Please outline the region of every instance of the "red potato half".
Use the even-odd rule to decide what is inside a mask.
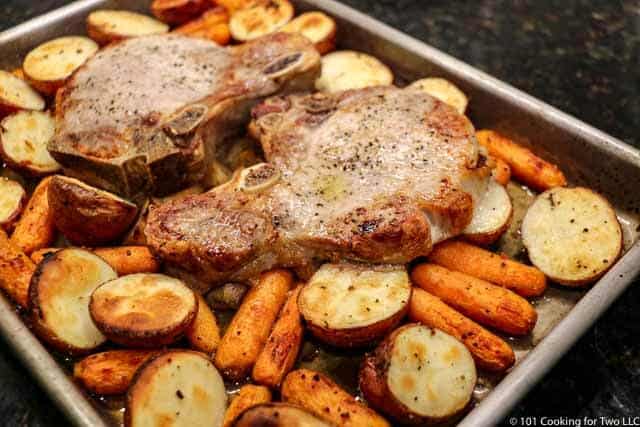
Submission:
[[[504,232],[508,229],[513,212],[511,200],[505,188],[496,181],[491,180],[482,200],[475,206],[471,221],[463,231],[465,238],[474,243],[482,245],[487,245],[497,241]]]
[[[321,75],[317,80],[315,84],[317,90],[325,92],[337,92],[352,89],[358,89],[373,86],[393,84],[394,76],[391,70],[384,64],[376,58],[370,55],[360,52],[349,50],[342,50],[330,53],[322,57],[322,68]]]
[[[568,286],[582,286],[593,282],[603,275],[616,261],[622,250],[622,231],[615,212],[607,200],[590,189],[557,187],[540,194],[529,208],[523,220],[521,228],[524,245],[527,249],[531,262],[553,281]]]
[[[198,301],[193,291],[180,280],[160,274],[140,273],[124,276],[106,283],[96,289],[91,296],[89,307],[91,317],[99,330],[112,341],[129,347],[159,347],[176,341],[192,323],[198,310]]]
[[[14,169],[31,176],[41,176],[57,172],[61,167],[53,158],[47,149],[48,144],[54,136],[55,130],[55,120],[49,113],[37,111],[20,111],[5,118],[0,125],[0,153],[7,164]]]
[[[35,329],[39,336],[58,350],[75,354],[87,353],[105,342],[106,338],[95,325],[89,313],[89,301],[94,290],[103,283],[114,279],[118,276],[111,266],[99,257],[86,250],[74,248],[68,248],[59,251],[43,259],[38,265],[32,277],[29,291],[30,309]]]
[[[74,244],[88,246],[100,246],[112,242],[124,234],[135,221],[138,210],[136,205],[113,194],[88,185],[77,179],[59,175],[52,177],[48,192],[48,202],[54,213],[54,219],[57,229],[64,234],[67,239]]]
[[[171,426],[176,427],[221,426],[227,403],[226,390],[221,376],[208,357],[201,353],[183,350],[172,350],[164,353],[148,362],[139,369],[127,394],[125,413],[125,427]]]
[[[7,229],[11,228],[11,227],[17,219],[25,206],[27,199],[26,193],[23,187],[16,181],[4,177],[0,177],[0,227]]]
[[[291,3],[287,0],[253,0],[245,7],[235,11],[231,16],[229,23],[229,29],[233,38],[238,41],[249,41],[277,31],[292,19],[294,15],[294,9]]]
[[[25,76],[32,86],[42,93],[49,96],[54,95],[57,91],[76,70],[98,51],[98,45],[89,38],[81,36],[66,36],[51,40],[38,46],[27,54],[24,60],[22,68]]]
[[[319,53],[323,55],[335,49],[336,37],[336,24],[334,20],[322,12],[307,12],[296,17],[279,30],[283,32],[292,32],[301,34],[313,42]]]
[[[468,99],[464,93],[459,88],[449,81],[443,78],[430,77],[415,81],[409,86],[417,88],[451,106],[457,110],[460,114],[464,114],[468,103]]]
[[[161,21],[171,25],[179,25],[184,23],[199,16],[207,10],[214,6],[213,0],[154,0],[151,4],[151,11],[153,15]]]
[[[477,378],[476,368],[472,356],[465,346],[453,337],[441,331],[418,324],[408,324],[396,330],[379,345],[374,352],[368,355],[363,362],[360,373],[360,387],[365,397],[373,406],[401,423],[412,424],[436,424],[447,420],[464,410],[470,402]]]
[[[155,34],[167,33],[169,30],[169,26],[149,16],[133,12],[122,10],[97,10],[88,15],[87,21],[87,32],[90,38],[102,46],[112,42],[129,38]]]
[[[44,109],[46,105],[44,100],[26,81],[7,71],[0,70],[0,117],[21,110],[35,110],[39,111]]]
[[[310,331],[319,339],[329,344],[339,347],[355,347],[369,344],[375,340],[381,338],[398,324],[408,311],[411,289],[409,278],[404,266],[377,266],[353,264],[324,264],[303,288],[298,299],[299,309]]]

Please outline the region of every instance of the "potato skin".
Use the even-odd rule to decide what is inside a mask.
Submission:
[[[56,226],[73,244],[89,246],[99,246],[111,242],[126,232],[136,218],[137,206],[118,197],[86,185],[75,179],[57,175],[52,177],[48,195],[48,201],[54,213]]]
[[[157,356],[161,352],[149,350],[113,350],[99,353],[93,354],[81,360],[74,365],[73,375],[75,380],[79,382],[82,386],[91,392],[102,395],[116,395],[126,393],[138,368],[151,358]]]
[[[51,246],[55,239],[56,235],[54,212],[49,203],[48,196],[52,177],[47,177],[40,182],[35,189],[22,215],[16,224],[13,234],[11,236],[11,241],[25,252],[29,256],[33,251]]]
[[[273,427],[307,427],[310,425],[319,426],[323,425],[329,427],[330,425],[316,416],[297,406],[279,402],[273,402],[256,405],[249,408],[240,414],[236,421],[232,426],[235,427],[262,427],[266,426]]]
[[[388,318],[370,325],[356,328],[342,329],[329,329],[307,321],[306,325],[313,335],[324,342],[336,347],[345,348],[356,348],[370,345],[398,326],[409,310],[409,304],[410,298],[408,298],[404,307],[394,315]]]
[[[405,405],[396,399],[387,384],[387,373],[394,341],[397,336],[404,330],[417,325],[416,323],[403,325],[387,336],[373,352],[367,354],[363,360],[359,374],[359,386],[366,400],[386,414],[391,415],[394,419],[403,424],[410,424],[431,425],[440,423],[455,416],[456,414],[441,418],[428,417],[416,415]],[[460,412],[464,411],[464,407]]]
[[[175,25],[182,24],[200,15],[208,9],[213,7],[213,0],[154,0],[152,3],[150,8],[153,15],[160,20],[168,24]]]

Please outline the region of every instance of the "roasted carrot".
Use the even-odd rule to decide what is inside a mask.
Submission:
[[[546,279],[543,273],[536,268],[512,260],[503,255],[499,255],[478,247],[474,245],[455,240],[451,240],[436,245],[429,256],[430,261],[454,271],[458,271],[493,283],[509,289],[524,297],[534,297],[543,294],[546,288]]]
[[[496,182],[504,186],[507,185],[511,178],[511,169],[509,165],[505,161],[500,158],[494,158],[495,165],[492,171],[492,175]]]
[[[213,312],[206,301],[201,295],[196,293],[198,300],[198,311],[194,320],[190,327],[186,330],[185,335],[191,346],[194,349],[211,355],[219,345],[220,339],[220,333],[216,318]]]
[[[4,231],[0,227],[0,287],[16,302],[23,308],[27,308],[29,299],[28,294],[31,278],[35,270],[35,265],[27,255],[15,244],[10,240]]]
[[[28,203],[11,236],[11,241],[20,248],[25,254],[30,255],[33,251],[47,247],[51,245],[55,239],[56,233],[52,209],[50,209],[48,199],[48,187],[52,177],[47,177],[42,180],[35,189]]]
[[[231,427],[240,414],[247,409],[256,405],[270,402],[272,397],[270,390],[266,387],[257,385],[248,384],[241,387],[236,396],[234,397],[226,411],[223,422],[223,427]]]

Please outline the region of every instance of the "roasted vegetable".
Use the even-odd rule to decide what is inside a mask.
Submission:
[[[87,33],[94,41],[101,45],[105,45],[112,42],[128,38],[154,34],[159,34],[169,32],[169,27],[165,24],[148,16],[124,10],[98,10],[89,14],[87,21]]]
[[[329,92],[337,92],[352,89],[356,89],[380,85],[389,85],[393,83],[394,77],[390,69],[376,58],[365,53],[347,50],[333,52],[322,57],[322,70],[320,78],[316,82],[316,89],[320,91]]]

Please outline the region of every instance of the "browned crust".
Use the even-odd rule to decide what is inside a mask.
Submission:
[[[131,413],[133,409],[135,396],[139,388],[148,386],[150,380],[149,376],[151,376],[166,362],[170,363],[174,357],[178,357],[183,354],[196,355],[211,363],[210,359],[202,353],[189,350],[168,350],[161,353],[148,359],[138,368],[131,381],[131,385],[127,391],[125,403],[124,422],[124,427],[132,427]]]
[[[57,228],[74,244],[90,246],[98,246],[113,241],[126,232],[136,218],[138,209],[136,205],[109,193],[90,187],[82,187],[78,180],[58,175],[52,177],[48,193],[48,200],[51,208],[55,213],[55,223]]]
[[[274,402],[270,403],[266,403],[253,406],[243,411],[232,425],[234,427],[304,427],[304,421],[301,422],[298,411],[303,411],[307,417],[315,419],[318,422],[327,422],[317,417],[299,406],[280,402]],[[331,425],[327,423],[327,427]]]
[[[110,323],[108,317],[98,312],[95,290],[90,299],[89,308],[90,315],[96,326],[104,335],[112,341],[119,344],[130,347],[155,348],[170,344],[174,342],[184,334],[189,326],[193,323],[198,310],[198,299],[194,297],[194,304],[181,321],[162,328],[139,330],[134,330],[130,328],[115,326]],[[96,292],[101,287],[109,284],[108,281],[96,288]]]
[[[212,8],[214,4],[211,0],[154,0],[150,7],[152,14],[161,21],[173,25],[179,25],[197,17],[203,13],[208,9]]]
[[[99,353],[93,354],[81,360],[74,365],[73,375],[75,380],[79,382],[82,386],[91,392],[102,395],[116,395],[126,393],[136,372],[149,358],[157,356],[160,352],[151,350],[112,350]]]
[[[309,330],[315,337],[324,342],[333,346],[343,348],[353,348],[367,346],[378,340],[399,325],[409,311],[410,295],[408,299],[401,309],[390,317],[387,318],[373,324],[361,327],[345,329],[330,329],[313,323],[307,320],[306,324]]]
[[[397,329],[384,339],[373,352],[366,355],[362,363],[359,375],[359,386],[366,400],[383,412],[403,424],[410,424],[431,425],[440,423],[464,411],[467,406],[463,407],[457,412],[444,417],[435,417],[421,416],[413,412],[405,405],[396,399],[388,386],[388,368],[396,337],[404,330],[419,325],[418,323],[409,323]]]
[[[60,262],[58,258],[59,251],[54,254],[45,257],[41,262],[36,265],[35,271],[31,278],[29,289],[29,303],[28,307],[33,328],[37,335],[46,342],[57,350],[66,353],[73,355],[84,355],[93,351],[101,346],[86,348],[82,348],[74,346],[58,338],[57,334],[47,325],[44,313],[41,309],[39,288],[41,281],[39,280],[50,263]]]

